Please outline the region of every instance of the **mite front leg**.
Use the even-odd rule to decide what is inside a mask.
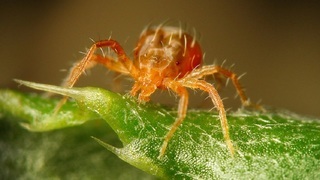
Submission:
[[[117,42],[113,40],[103,40],[97,42],[93,44],[86,55],[82,60],[72,67],[68,76],[64,81],[62,85],[64,87],[71,88],[76,82],[79,78],[82,73],[87,69],[94,66],[97,62],[98,63],[105,65],[109,69],[128,74],[130,73],[133,77],[134,76],[138,73],[135,72],[137,71],[133,65],[131,60],[128,58],[123,49],[118,42]],[[94,54],[97,49],[97,48],[101,48],[103,47],[110,47],[116,53],[118,57],[117,61],[109,58]],[[57,105],[55,108],[54,113],[57,113],[60,108],[66,102],[67,98],[68,97],[64,97]]]
[[[171,81],[167,82],[167,86],[180,96],[180,98],[178,108],[178,116],[175,121],[171,128],[166,135],[164,139],[164,141],[160,149],[160,153],[158,157],[159,158],[161,158],[164,154],[168,145],[169,142],[173,135],[185,118],[186,116],[188,104],[188,93],[186,89],[179,83],[178,82],[169,80]]]
[[[84,71],[86,69],[90,67],[90,63],[95,62],[105,65],[108,69],[115,70],[119,72],[131,73],[135,73],[136,70],[132,64],[132,61],[128,58],[123,49],[118,42],[117,42],[113,40],[103,40],[97,42],[93,44],[84,58],[72,68],[68,77],[63,84],[64,88],[65,87],[71,88],[79,78],[80,76]],[[118,61],[108,58],[109,57],[104,57],[97,55],[94,54],[97,49],[97,48],[101,48],[104,47],[109,47],[114,50],[118,57]]]
[[[204,91],[208,92],[209,95],[214,105],[218,111],[221,124],[222,130],[226,144],[232,156],[234,155],[234,148],[231,139],[230,139],[228,122],[227,121],[225,109],[222,101],[216,89],[210,84],[205,81],[196,79],[191,79],[184,78],[179,81],[183,86],[194,89],[200,89]]]
[[[69,74],[62,84],[61,86],[64,87],[71,88],[76,82],[84,71],[93,67],[98,63],[102,64],[109,68],[111,70],[113,70],[117,72],[121,72],[128,73],[123,65],[107,57],[103,57],[99,55],[92,54],[90,57],[86,57],[74,65],[70,70]],[[56,106],[54,110],[55,115],[56,114],[66,101],[69,98],[65,96],[61,100]]]

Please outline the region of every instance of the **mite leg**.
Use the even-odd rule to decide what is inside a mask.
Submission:
[[[241,102],[244,106],[251,106],[251,105],[241,85],[238,80],[238,76],[236,74],[229,70],[215,65],[207,65],[209,66],[204,66],[191,72],[186,78],[190,78],[199,79],[204,77],[204,76],[217,74],[221,74],[226,77],[231,79],[234,86],[240,98]]]
[[[87,69],[95,65],[95,62],[100,63],[104,65],[108,68],[119,72],[123,72],[127,74],[129,74],[129,73],[133,76],[135,76],[137,71],[133,65],[131,60],[128,58],[123,49],[118,42],[117,42],[113,40],[103,40],[97,42],[93,44],[86,55],[82,60],[72,67],[68,76],[64,81],[62,84],[63,87],[67,87],[69,88],[73,87],[73,86],[79,78],[82,73]],[[114,50],[118,57],[117,61],[108,58],[97,55],[94,54],[97,49],[103,47],[108,47]],[[57,105],[55,108],[54,113],[57,113],[61,106],[66,102],[67,98],[68,97],[64,97]]]
[[[234,148],[231,139],[230,139],[228,122],[227,121],[225,109],[222,101],[216,89],[210,84],[205,81],[196,79],[184,78],[178,81],[183,85],[183,86],[194,89],[200,89],[207,92],[212,100],[213,103],[218,111],[222,129],[225,141],[228,148],[232,156],[234,155]]]
[[[64,81],[61,86],[71,88],[79,78],[80,76],[84,71],[93,67],[98,63],[102,64],[108,68],[109,69],[118,72],[126,74],[130,74],[129,73],[122,63],[113,60],[107,57],[104,57],[100,55],[98,55],[92,54],[89,60],[84,59],[75,64],[70,70],[70,72],[66,79]],[[69,98],[65,96],[55,107],[54,112],[56,114],[66,101]]]
[[[180,98],[178,108],[178,116],[175,121],[171,128],[168,132],[164,138],[164,141],[160,149],[160,153],[158,157],[159,158],[161,158],[164,154],[166,150],[168,143],[174,134],[175,132],[183,121],[185,119],[187,110],[188,102],[188,93],[186,89],[181,85],[175,81],[171,81],[167,83],[168,87],[171,89],[180,96]]]
[[[74,66],[72,67],[69,75],[62,85],[62,86],[71,88],[73,86],[85,69],[89,68],[91,63],[94,61],[100,63],[104,65],[108,68],[112,70],[115,70],[119,72],[123,72],[127,73],[134,74],[136,70],[133,65],[131,60],[128,58],[123,49],[118,42],[117,42],[113,40],[103,40],[97,42],[93,44],[84,58]],[[114,50],[118,57],[117,61],[110,59],[106,57],[99,56],[94,54],[97,49],[103,47],[109,47]]]
[[[217,73],[215,74],[213,74],[215,82],[216,82],[216,85],[215,86],[218,91],[222,89],[225,85],[225,79],[223,79],[222,75]]]

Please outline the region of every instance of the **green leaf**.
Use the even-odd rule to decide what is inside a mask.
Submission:
[[[0,109],[3,113],[24,120],[24,126],[33,131],[45,131],[79,125],[94,119],[102,119],[107,122],[117,135],[122,143],[123,147],[109,145],[108,139],[98,137],[94,138],[100,144],[123,160],[136,167],[161,178],[212,179],[277,179],[281,178],[296,179],[315,179],[320,178],[320,124],[317,120],[299,116],[289,112],[279,111],[281,112],[269,111],[265,113],[240,110],[236,112],[229,112],[228,117],[231,137],[236,148],[236,155],[232,159],[224,142],[219,120],[217,114],[213,112],[189,110],[187,117],[174,135],[169,144],[165,154],[162,158],[158,159],[159,151],[163,138],[175,120],[176,112],[150,103],[140,104],[133,98],[123,96],[98,88],[75,88],[71,89],[22,81],[18,81],[23,84],[41,90],[52,92],[71,97],[75,102],[69,102],[54,116],[53,111],[56,100],[42,98],[36,95],[27,95],[7,90],[0,91]],[[97,165],[91,164],[95,168],[102,168]]]

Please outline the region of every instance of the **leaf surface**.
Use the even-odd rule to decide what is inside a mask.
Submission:
[[[75,102],[69,101],[56,115],[52,113],[57,100],[43,98],[38,95],[28,95],[6,90],[0,91],[0,110],[6,115],[21,119],[24,127],[32,131],[39,131],[43,132],[56,129],[77,126],[91,120],[101,119],[107,122],[120,139],[123,147],[110,145],[106,139],[94,137],[96,141],[128,163],[151,174],[162,178],[209,179],[271,179],[278,178],[311,179],[320,178],[320,124],[318,120],[303,117],[285,111],[264,113],[244,110],[229,113],[227,118],[230,126],[230,134],[236,149],[235,157],[231,157],[224,142],[219,120],[217,114],[213,112],[189,110],[186,118],[169,143],[165,155],[158,160],[159,150],[165,135],[175,120],[176,112],[151,103],[141,104],[137,103],[135,99],[98,88],[75,88],[71,89],[22,81],[18,81],[27,86],[71,97]]]

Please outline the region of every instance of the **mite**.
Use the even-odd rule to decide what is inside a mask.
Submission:
[[[87,69],[92,67],[96,64],[101,64],[113,71],[131,76],[134,80],[134,84],[130,92],[132,96],[138,95],[138,100],[145,102],[150,100],[150,96],[158,89],[168,89],[179,95],[178,114],[170,129],[164,137],[162,145],[159,150],[159,157],[162,157],[165,153],[170,140],[185,118],[187,113],[189,96],[186,88],[197,89],[207,92],[219,114],[223,135],[228,149],[233,157],[234,152],[234,148],[229,135],[229,129],[224,106],[222,101],[215,87],[211,84],[205,81],[204,77],[210,75],[221,75],[231,79],[243,105],[246,106],[250,105],[249,101],[239,83],[236,74],[231,71],[220,66],[212,65],[202,66],[203,53],[199,44],[193,37],[180,28],[161,25],[156,27],[148,27],[141,33],[140,38],[134,51],[134,55],[133,60],[129,58],[122,47],[117,41],[110,39],[95,42],[88,51],[84,58],[77,63],[72,67],[68,76],[63,83],[62,86],[70,88],[76,83],[82,73]],[[96,52],[99,48],[109,48],[115,52],[116,57],[112,57],[101,55]],[[55,111],[57,112],[67,99],[65,96],[56,107]]]

